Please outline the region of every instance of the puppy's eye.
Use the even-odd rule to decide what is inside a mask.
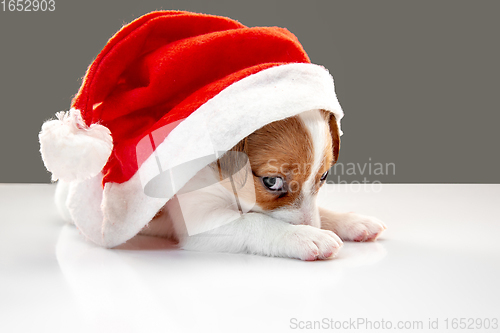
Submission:
[[[270,190],[275,191],[279,191],[283,189],[283,179],[279,177],[262,177],[262,181],[266,187]]]
[[[327,171],[321,176],[320,180],[321,182],[325,181],[329,173],[329,171]]]

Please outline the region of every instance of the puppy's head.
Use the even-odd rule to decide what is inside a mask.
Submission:
[[[248,156],[252,171],[255,190],[256,204],[253,210],[264,213],[281,220],[294,224],[304,224],[320,227],[319,213],[316,204],[316,197],[319,189],[325,183],[330,167],[337,161],[340,145],[339,132],[335,117],[331,113],[320,110],[312,110],[293,117],[271,123],[258,130],[239,143],[233,150],[244,152]]]

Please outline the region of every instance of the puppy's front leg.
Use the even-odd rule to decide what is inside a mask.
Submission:
[[[271,256],[296,258],[304,260],[326,259],[336,254],[342,245],[340,238],[331,231],[323,230],[307,225],[293,225],[260,213],[248,213],[230,223],[204,233],[186,237],[181,240],[181,246],[185,249],[190,250],[257,254]],[[220,212],[219,217],[225,213]]]
[[[342,240],[363,242],[364,241],[374,241],[386,228],[385,224],[377,218],[353,213],[346,213],[334,212],[320,207],[319,210],[321,222],[321,228],[335,232]]]

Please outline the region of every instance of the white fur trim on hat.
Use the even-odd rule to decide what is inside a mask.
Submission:
[[[45,166],[52,174],[52,181],[60,179],[66,181],[83,180],[91,178],[95,176],[100,172],[107,162],[113,148],[112,138],[109,129],[104,126],[97,124],[92,124],[89,128],[82,119],[79,109],[72,109],[67,112],[60,111],[56,115],[57,119],[45,122],[39,135],[40,145],[40,150]]]

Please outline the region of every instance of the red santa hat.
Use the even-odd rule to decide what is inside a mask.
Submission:
[[[247,27],[236,21],[224,17],[176,11],[160,11],[147,14],[124,26],[107,44],[88,69],[79,92],[73,100],[70,111],[57,113],[57,119],[45,122],[39,136],[43,161],[54,178],[70,183],[65,203],[71,219],[86,237],[103,247],[113,247],[126,241],[138,233],[182,186],[201,169],[254,131],[269,123],[313,109],[323,109],[334,113],[339,124],[343,114],[335,93],[333,79],[324,67],[312,64],[296,37],[286,29],[274,27]],[[181,165],[183,172],[170,178],[169,189],[158,194],[150,185],[164,170],[172,170]],[[188,161],[197,161],[186,166]]]

